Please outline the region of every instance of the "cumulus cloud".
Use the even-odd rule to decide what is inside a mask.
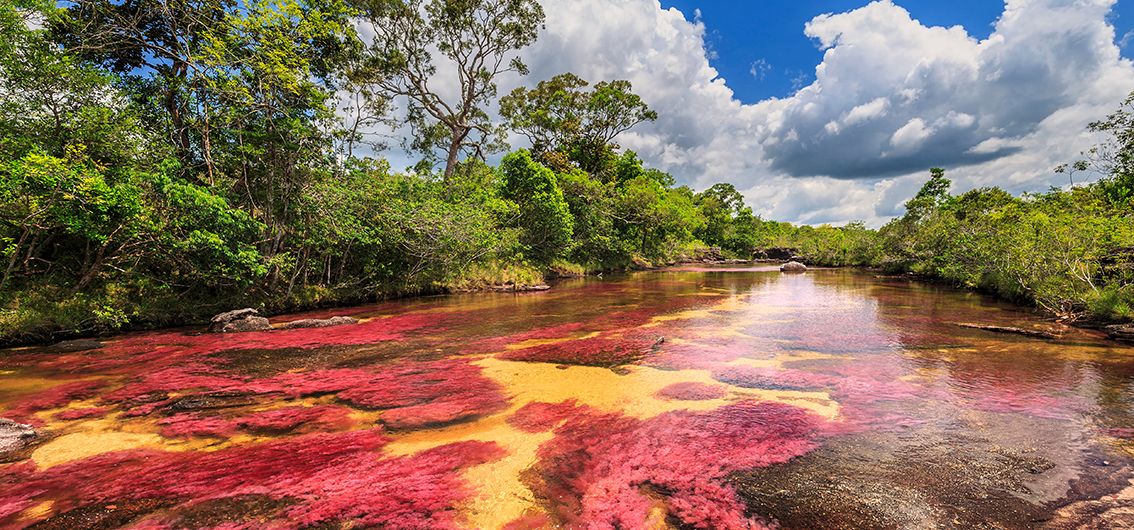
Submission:
[[[738,184],[758,212],[777,219],[813,223],[865,220],[875,225],[900,212],[902,203],[915,193],[930,166],[946,167],[958,190],[995,184],[1014,192],[1043,189],[1063,181],[1050,168],[1070,160],[1096,140],[1084,130],[1088,122],[1106,115],[1134,88],[1134,66],[1121,56],[1114,29],[1106,19],[1116,0],[1010,0],[988,39],[976,39],[962,27],[930,27],[913,18],[907,10],[889,0],[880,0],[850,12],[819,15],[800,29],[824,51],[822,60],[792,95],[743,105],[712,66],[706,27],[698,15],[689,21],[678,9],[665,9],[655,0],[546,0],[547,26],[537,43],[522,53],[532,73],[501,80],[501,93],[569,70],[588,80],[627,79],[661,117],[618,138],[622,145],[638,152],[647,163],[673,173],[680,182],[701,188],[726,180]]]
[[[765,154],[773,169],[794,176],[827,176],[850,179],[891,177],[926,168],[927,163],[958,168],[1010,156],[1023,148],[1017,141],[1037,132],[1045,120],[1056,112],[1094,96],[1091,87],[1117,70],[1125,74],[1125,82],[1111,87],[1106,101],[1113,106],[1131,86],[1130,64],[1120,59],[1113,28],[1105,21],[1114,0],[1010,0],[990,37],[978,42],[961,27],[927,27],[911,17],[908,11],[886,0],[846,13],[821,15],[809,22],[804,31],[825,50],[823,61],[816,69],[816,80],[789,99],[776,126],[769,128]],[[865,114],[875,117],[870,120],[854,119]],[[861,105],[871,103],[870,114]]]
[[[676,9],[663,9],[656,0],[575,0],[571,2],[545,2],[549,27],[534,48],[525,52],[537,80],[568,70],[588,79],[627,78],[662,117],[622,138],[622,143],[684,182],[700,188],[725,179],[736,183],[764,215],[802,222],[840,222],[859,218],[877,224],[900,212],[900,205],[914,193],[931,165],[946,167],[960,189],[997,184],[1012,191],[1041,190],[1056,182],[1050,168],[1072,158],[1094,141],[1084,130],[1087,123],[1108,113],[1134,86],[1134,67],[1122,57],[1107,16],[1116,0],[1010,0],[988,39],[977,40],[962,27],[927,27],[891,0],[880,0],[850,12],[818,15],[801,29],[825,52],[811,82],[790,96],[742,105],[714,69],[705,50],[706,29],[699,16],[689,21]]]

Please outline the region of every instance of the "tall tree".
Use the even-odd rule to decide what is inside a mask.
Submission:
[[[501,99],[501,114],[511,129],[525,136],[531,143],[534,152],[541,156],[552,150],[571,152],[582,166],[595,165],[590,163],[602,159],[597,152],[607,150],[617,136],[643,122],[656,120],[657,116],[639,96],[633,93],[631,83],[625,80],[605,81],[596,84],[592,90],[586,90],[588,82],[571,73],[566,73],[541,82],[533,89],[520,87]],[[583,167],[590,172],[594,167]]]
[[[445,180],[452,175],[461,154],[482,159],[488,152],[497,150],[503,141],[503,131],[492,123],[487,111],[497,92],[496,78],[506,72],[527,73],[527,67],[514,53],[535,41],[544,20],[544,11],[536,0],[358,0],[363,13],[375,33],[369,52],[368,70],[373,84],[387,97],[404,97],[408,102],[408,118],[416,133],[413,147],[429,155],[439,148],[445,153]],[[456,93],[440,88],[437,75],[456,75]]]

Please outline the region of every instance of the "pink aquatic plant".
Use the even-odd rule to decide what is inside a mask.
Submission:
[[[43,421],[33,415],[37,412],[63,407],[73,401],[88,399],[96,396],[100,390],[106,386],[106,380],[90,379],[71,382],[49,388],[16,400],[14,405],[7,410],[2,412],[3,416],[18,422],[26,423],[36,426],[42,425]]]
[[[518,424],[531,430],[562,422],[555,430],[555,438],[541,446],[534,469],[540,479],[534,487],[541,498],[547,499],[555,516],[566,525],[593,528],[643,528],[653,506],[660,501],[672,518],[692,528],[748,529],[765,527],[762,522],[748,517],[733,488],[723,479],[731,472],[782,463],[814,449],[820,420],[802,409],[782,404],[745,401],[707,412],[672,412],[644,421],[567,404],[529,406],[517,412]]]
[[[601,336],[556,343],[546,344],[503,353],[498,356],[503,359],[521,361],[593,366],[614,366],[635,363],[648,355],[656,338],[652,339],[646,334],[638,334],[634,337],[612,336]]]
[[[81,419],[95,418],[102,417],[108,414],[110,409],[106,407],[88,407],[66,410],[57,413],[52,416],[55,420],[69,421]]]
[[[129,415],[145,415],[171,406],[178,400],[169,394],[206,397],[220,393],[254,396],[274,396],[291,398],[334,394],[339,401],[364,409],[388,410],[381,420],[392,428],[400,429],[455,422],[504,409],[507,401],[498,384],[482,375],[480,368],[463,359],[450,358],[436,361],[405,360],[371,369],[345,368],[293,372],[262,379],[229,374],[219,368],[203,364],[188,364],[145,374],[102,397],[105,403],[122,405]],[[178,432],[176,427],[171,427],[170,433]],[[189,430],[198,430],[187,423]],[[205,424],[204,431],[212,430]]]
[[[456,528],[454,506],[469,493],[459,474],[462,469],[501,457],[502,449],[489,442],[460,442],[427,450],[412,456],[384,458],[378,451],[388,440],[378,429],[302,436],[208,452],[171,453],[146,449],[109,453],[38,471],[28,464],[0,468],[0,524],[12,522],[15,515],[43,500],[57,498],[56,510],[61,511],[75,507],[138,499],[159,499],[171,502],[173,507],[138,522],[145,528],[160,528],[163,523],[175,527],[180,508],[213,499],[234,499],[248,495],[265,495],[285,502],[285,506],[256,528],[303,528],[317,525],[347,523],[359,527],[412,528]]]
[[[670,385],[663,388],[657,392],[657,396],[665,399],[680,400],[708,400],[722,398],[728,394],[727,389],[721,385],[713,385],[696,382],[682,382]]]

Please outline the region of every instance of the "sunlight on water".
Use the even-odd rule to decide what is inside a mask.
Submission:
[[[1074,528],[1096,521],[1134,520],[1134,351],[1085,330],[1061,329],[1054,342],[960,327],[961,322],[1048,329],[1055,326],[1025,311],[972,294],[845,271],[784,275],[766,268],[695,268],[564,282],[548,292],[437,297],[312,314],[357,316],[359,325],[213,336],[182,330],[121,335],[97,350],[60,354],[22,347],[0,355],[0,416],[35,427],[40,437],[0,456],[0,527],[22,528],[41,522],[52,528],[363,528],[763,528],[965,527]]]

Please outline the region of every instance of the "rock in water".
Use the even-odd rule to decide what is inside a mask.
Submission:
[[[263,317],[255,316],[251,316],[243,319],[230,322],[225,324],[220,328],[219,332],[224,333],[262,331],[271,330],[272,328],[268,319]]]
[[[1054,332],[1036,329],[1028,329],[1006,326],[989,325],[969,323],[956,323],[955,325],[965,328],[976,329],[998,333],[1014,334],[1036,338],[1050,340],[1054,340],[1060,338],[1059,334]]]
[[[210,324],[209,331],[215,333],[224,333],[271,330],[271,326],[267,318],[257,316],[258,310],[251,308],[245,308],[219,314],[213,317]]]
[[[10,458],[15,456],[29,446],[39,438],[39,434],[30,425],[20,424],[8,419],[0,418],[0,462],[6,461]]]
[[[105,345],[97,340],[85,339],[72,340],[63,341],[44,348],[44,353],[72,353],[92,350],[101,348]]]
[[[796,261],[791,261],[784,264],[780,268],[781,272],[787,272],[791,273],[800,272],[806,272],[807,268],[804,264]]]
[[[1124,342],[1134,343],[1134,324],[1127,324],[1123,325],[1117,325],[1107,326],[1105,330],[1110,338]]]
[[[343,325],[356,324],[360,321],[354,317],[340,316],[336,316],[328,319],[302,319],[286,323],[280,326],[280,329],[315,328],[329,327]]]

